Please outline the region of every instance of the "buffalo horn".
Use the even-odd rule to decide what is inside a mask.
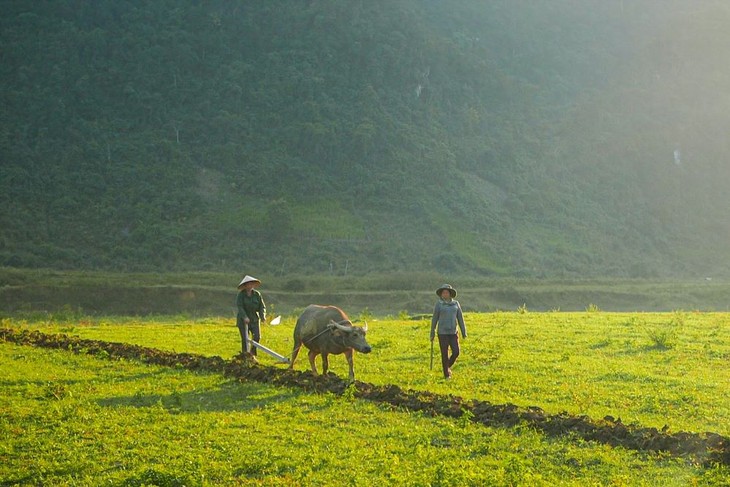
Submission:
[[[342,331],[348,332],[352,331],[352,326],[349,326],[338,323],[333,322],[336,327]]]

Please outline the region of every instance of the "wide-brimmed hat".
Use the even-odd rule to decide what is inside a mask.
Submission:
[[[238,289],[241,289],[243,285],[250,282],[254,282],[255,286],[253,287],[257,287],[261,284],[260,280],[249,275],[246,275],[238,285]]]
[[[441,292],[446,289],[448,289],[452,298],[455,298],[457,295],[457,291],[449,284],[444,284],[436,290],[436,294],[441,297]]]

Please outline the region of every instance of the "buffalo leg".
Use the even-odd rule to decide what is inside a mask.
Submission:
[[[312,371],[316,376],[318,374],[315,362],[315,359],[318,354],[318,352],[312,351],[310,350],[308,355]]]
[[[323,375],[326,375],[328,371],[329,365],[328,358],[328,354],[323,352],[322,357]]]
[[[354,381],[354,367],[353,350],[351,349],[347,349],[349,350],[345,350],[344,354],[346,358],[349,368],[349,377],[350,381]]]
[[[292,357],[291,359],[289,368],[293,370],[294,364],[294,363],[298,355],[300,349],[302,345],[302,342],[297,343],[299,344],[295,343],[292,353]]]

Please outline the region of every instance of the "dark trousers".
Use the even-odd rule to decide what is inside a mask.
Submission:
[[[450,377],[452,373],[450,369],[454,364],[460,353],[459,341],[458,334],[444,335],[439,334],[438,336],[444,377]],[[449,347],[451,350],[451,354],[449,357]]]
[[[259,343],[261,338],[260,329],[260,325],[259,321],[250,321],[248,325],[248,331],[251,336],[251,339]],[[237,319],[237,325],[241,338],[241,347],[242,353],[246,353],[246,345],[248,338],[246,337],[245,326],[243,318],[239,317]],[[257,352],[256,347],[251,346],[251,354],[256,356]]]

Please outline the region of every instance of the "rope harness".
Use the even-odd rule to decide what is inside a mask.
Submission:
[[[348,320],[344,320],[336,324],[334,321],[330,321],[321,332],[312,337],[308,339],[302,339],[302,342],[296,347],[297,354],[300,349],[302,345],[307,345],[320,336],[329,331],[332,331],[337,325],[341,325]],[[345,343],[345,338],[343,335],[341,345],[346,347]]]

